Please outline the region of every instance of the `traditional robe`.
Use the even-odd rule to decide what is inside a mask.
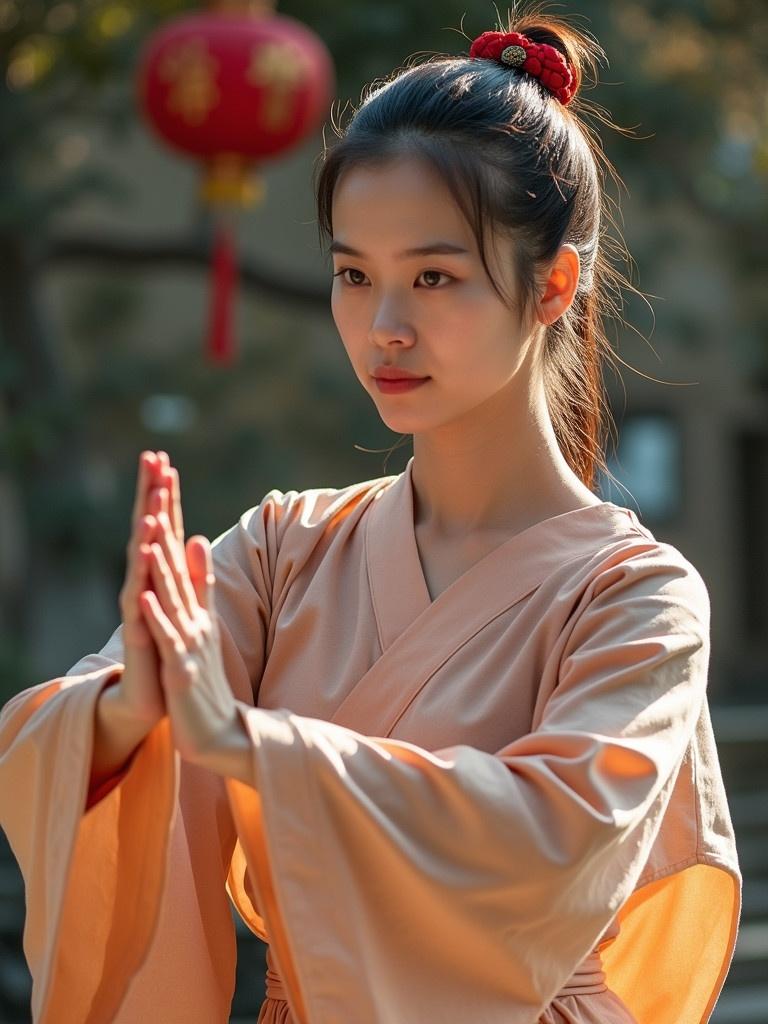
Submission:
[[[0,818],[24,876],[27,900],[24,948],[33,978],[32,1013],[35,1024],[216,1024],[227,1020],[234,987],[236,948],[228,896],[250,928],[269,943],[268,997],[258,1020],[272,1024],[620,1024],[703,1024],[710,1016],[732,960],[741,906],[741,874],[707,703],[710,604],[703,577],[676,548],[655,538],[630,510],[607,501],[548,518],[509,538],[431,601],[415,539],[411,457],[404,472],[339,488],[270,491],[212,543],[225,669],[252,747],[250,784],[190,766],[174,750],[167,716],[156,726],[116,777],[88,791],[97,696],[123,671],[120,627],[99,654],[85,656],[62,677],[32,686],[12,698],[0,713]]]

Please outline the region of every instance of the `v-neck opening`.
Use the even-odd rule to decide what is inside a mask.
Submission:
[[[492,607],[507,608],[534,590],[546,576],[582,553],[595,550],[633,531],[648,535],[631,510],[606,502],[574,509],[540,521],[506,539],[468,568],[433,599],[430,595],[416,540],[412,478],[413,456],[401,474],[382,479],[366,519],[366,561],[370,588],[381,646],[384,651],[402,635],[415,628],[456,613],[458,603],[462,614],[473,619]]]

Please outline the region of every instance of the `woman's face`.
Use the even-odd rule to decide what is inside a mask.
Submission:
[[[526,349],[517,315],[499,298],[486,274],[471,229],[439,175],[418,158],[402,157],[382,165],[351,168],[337,182],[332,207],[334,275],[331,304],[334,320],[357,377],[373,399],[384,422],[395,432],[419,433],[460,418],[504,388],[514,378]],[[395,394],[382,392],[371,374],[382,363],[430,378],[417,388]],[[496,278],[507,295],[515,295],[510,247],[500,264],[490,238],[487,259]],[[407,254],[405,250],[432,247],[435,243],[465,250],[453,253]]]

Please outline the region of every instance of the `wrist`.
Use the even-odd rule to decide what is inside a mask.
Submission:
[[[252,741],[236,705],[233,715],[215,751],[206,757],[202,766],[223,777],[235,778],[255,788]]]
[[[135,736],[141,739],[148,734],[157,723],[137,713],[135,709],[126,700],[125,693],[120,680],[116,684],[108,685],[100,694],[97,706],[97,713],[101,721],[109,727],[110,731]]]
[[[125,705],[119,686],[108,686],[100,694],[96,703],[91,771],[91,785],[97,784],[125,767],[130,757],[151,730],[152,726],[138,720]]]

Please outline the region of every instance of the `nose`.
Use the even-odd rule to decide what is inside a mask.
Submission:
[[[415,342],[415,334],[413,326],[403,312],[402,306],[390,299],[380,303],[371,324],[369,331],[369,340],[373,343],[379,345],[387,345],[392,341],[401,342],[409,345]]]

